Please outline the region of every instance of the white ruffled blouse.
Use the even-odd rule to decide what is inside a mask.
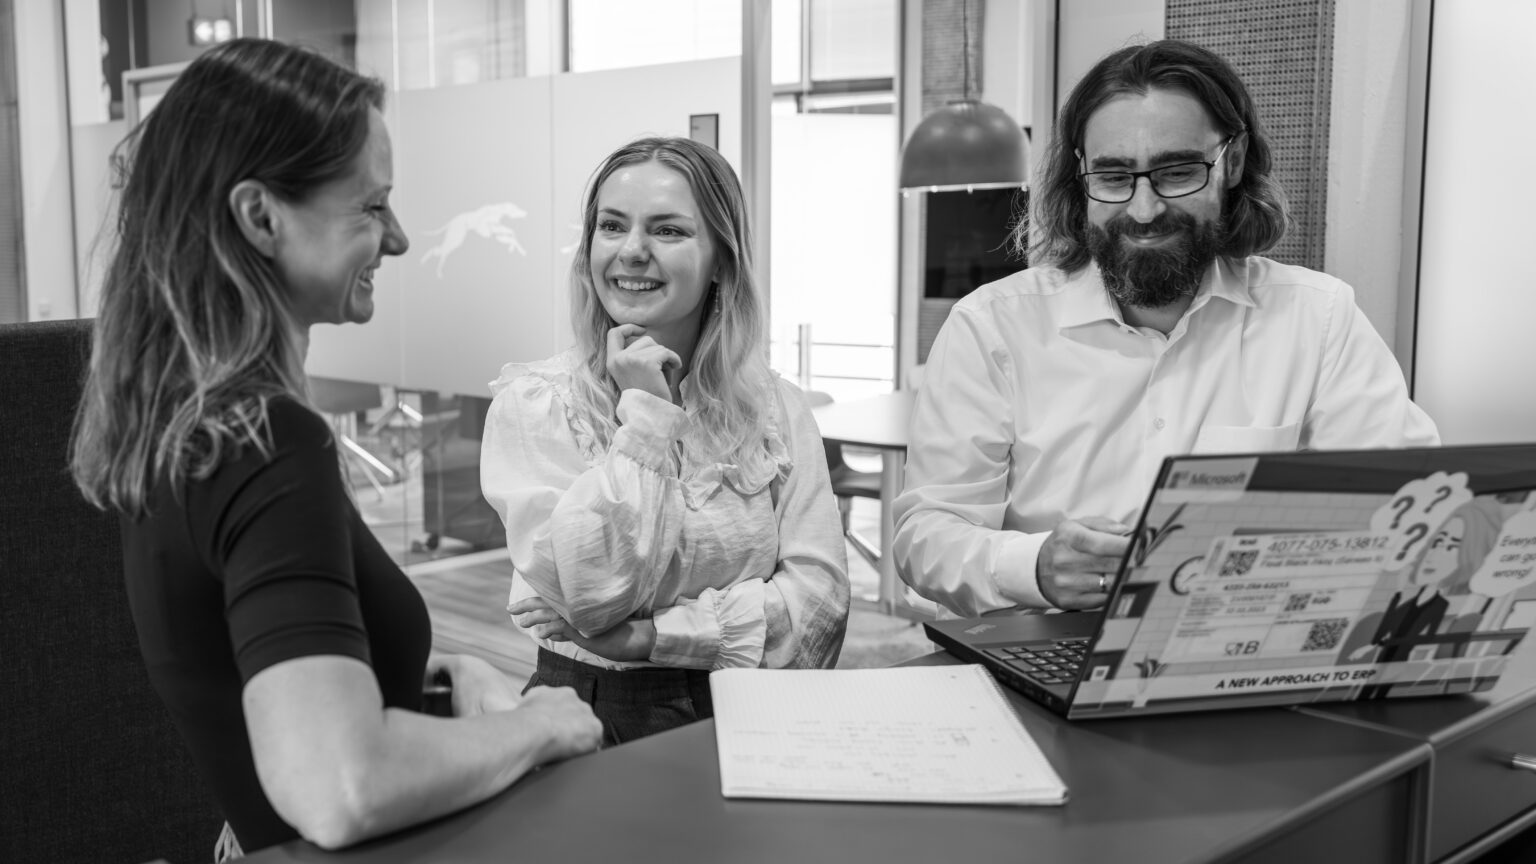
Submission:
[[[801,391],[779,378],[763,393],[772,406],[764,440],[773,460],[759,476],[748,476],[739,466],[700,459],[688,408],[695,395],[689,379],[683,381],[684,408],[640,390],[624,390],[617,406],[618,429],[610,446],[603,449],[588,418],[574,409],[570,391],[575,355],[570,351],[536,364],[507,364],[491,387],[494,397],[485,428],[481,458],[482,492],[502,519],[515,572],[509,602],[539,594],[583,634],[598,635],[628,618],[653,618],[658,637],[648,663],[614,662],[571,643],[540,640],[541,646],[589,664],[612,668],[655,665],[705,669],[736,667],[831,667],[843,642],[849,603],[846,553],[819,432]]]

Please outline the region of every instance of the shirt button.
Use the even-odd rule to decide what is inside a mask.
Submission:
[[[1159,417],[1154,420],[1153,425],[1156,430],[1161,430],[1166,426],[1164,418]]]

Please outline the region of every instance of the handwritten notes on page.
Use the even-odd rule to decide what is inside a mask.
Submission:
[[[723,795],[729,798],[782,798],[806,800],[1002,804],[1063,804],[1067,789],[981,665],[852,670],[727,669],[710,674]]]

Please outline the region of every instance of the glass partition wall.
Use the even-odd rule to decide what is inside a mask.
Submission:
[[[598,161],[618,145],[645,134],[707,135],[739,172],[742,168],[742,5],[713,0],[66,0],[76,243],[82,315],[93,314],[112,208],[110,154],[129,129],[124,117],[152,110],[154,96],[216,36],[264,35],[310,46],[384,81],[389,92],[386,113],[395,151],[394,207],[412,242],[407,254],[385,262],[375,276],[375,318],[366,326],[314,327],[308,362],[315,402],[335,424],[359,507],[387,549],[416,573],[441,558],[476,553],[500,559],[506,535],[479,491],[479,449],[492,381],[505,364],[537,361],[569,347],[568,272],[579,235],[579,196]],[[774,366],[781,374],[840,399],[890,390],[894,364],[896,131],[891,90],[895,57],[896,0],[773,0],[773,50],[771,322]]]

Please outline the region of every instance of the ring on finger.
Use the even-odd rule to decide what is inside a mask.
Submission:
[[[1105,574],[1099,574],[1098,589],[1099,593],[1104,593],[1106,590],[1107,579]]]

